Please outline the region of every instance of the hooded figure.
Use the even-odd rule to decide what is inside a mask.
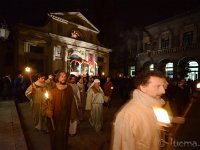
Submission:
[[[86,107],[85,109],[90,111],[90,116],[89,121],[91,125],[95,130],[97,132],[101,131],[103,124],[103,110],[104,96],[105,98],[104,93],[100,86],[100,81],[99,79],[95,79],[89,88],[88,87],[86,102]]]

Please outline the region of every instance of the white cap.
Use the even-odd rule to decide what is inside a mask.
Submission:
[[[100,80],[98,79],[94,79],[94,81],[92,82],[96,83],[100,83]]]

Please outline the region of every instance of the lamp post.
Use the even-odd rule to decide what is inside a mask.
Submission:
[[[31,74],[31,68],[30,67],[26,67],[25,70],[28,74],[31,84],[31,85],[33,89],[33,84]]]
[[[3,18],[3,22],[1,22],[0,33],[0,38],[4,39],[4,40],[8,39],[9,33],[10,35],[10,32],[7,27],[5,20]]]

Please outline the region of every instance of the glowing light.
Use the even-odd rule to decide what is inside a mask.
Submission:
[[[45,96],[48,100],[49,96],[49,95],[47,91],[45,92]]]
[[[169,116],[166,110],[162,108],[156,107],[154,107],[153,110],[155,114],[158,121],[158,122],[166,124],[170,124],[170,121]]]
[[[105,74],[103,71],[102,73],[103,77]]]
[[[199,89],[200,89],[200,81],[198,84],[197,82],[196,88]]]
[[[30,71],[31,73],[31,68],[30,67],[26,67],[25,70],[25,71],[29,73]]]

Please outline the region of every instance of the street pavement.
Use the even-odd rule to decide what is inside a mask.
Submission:
[[[103,129],[101,134],[97,134],[93,128],[92,128],[89,123],[87,119],[82,121],[78,124],[77,135],[72,137],[69,136],[68,140],[69,146],[69,150],[91,150],[89,149],[96,150],[108,150],[110,146],[111,134],[111,130],[113,118],[115,113],[122,104],[122,99],[118,98],[120,97],[116,95],[112,97],[112,104],[110,108],[106,107],[104,107],[104,120]],[[29,150],[49,150],[51,149],[50,144],[50,138],[49,134],[41,133],[34,129],[33,124],[32,116],[31,112],[30,103],[26,102],[27,103],[18,103],[18,107],[22,124],[28,147]]]
[[[34,129],[31,110],[30,103],[26,102],[22,103],[17,103],[16,108],[14,101],[1,101],[0,104],[0,150],[50,150],[50,138],[49,134],[41,133]],[[111,132],[112,122],[114,118],[114,115],[116,112],[122,105],[123,100],[119,96],[118,94],[115,94],[112,99],[112,104],[111,108],[104,107],[104,124],[102,134],[97,134],[91,126],[87,120],[81,121],[78,126],[77,135],[73,137],[69,137],[68,141],[69,145],[69,150],[109,150],[111,137]],[[180,127],[178,131],[174,137],[171,144],[175,150],[196,150],[200,149],[200,129],[199,131],[200,123],[200,98],[198,98],[193,104],[189,112],[186,117],[186,122],[182,125]]]
[[[25,139],[18,114],[18,113],[15,106],[15,102],[11,100],[7,101],[0,101],[0,150],[28,150],[27,145],[25,141]]]
[[[193,103],[193,104],[190,110],[186,116],[185,119],[186,119],[184,124],[182,124],[177,132],[177,133],[173,141],[172,140],[172,144],[175,150],[199,150],[200,148],[200,128],[199,130],[200,124],[200,97],[198,97]]]

